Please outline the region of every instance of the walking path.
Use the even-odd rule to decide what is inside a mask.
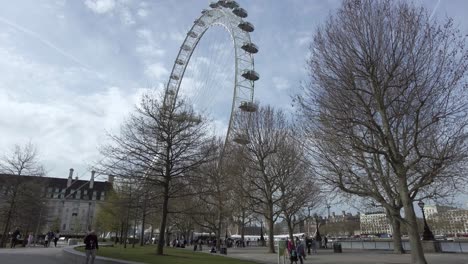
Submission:
[[[344,249],[342,253],[333,253],[333,250],[323,250],[319,250],[317,254],[307,256],[307,257],[303,264],[313,264],[317,263],[324,264],[409,264],[411,259],[410,254],[398,255],[390,251],[368,250],[348,250]],[[277,254],[266,253],[267,248],[263,247],[251,247],[249,248],[229,248],[228,251],[227,257],[253,261],[266,264],[274,264],[278,263],[278,258]],[[468,254],[456,253],[427,253],[425,256],[429,264],[468,264]],[[290,263],[286,257],[285,263]],[[204,252],[209,253],[205,249]],[[283,263],[282,259],[280,263]]]

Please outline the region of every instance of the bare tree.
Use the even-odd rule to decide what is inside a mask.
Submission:
[[[160,190],[158,199],[152,199],[153,202],[159,202],[161,206],[161,213],[160,232],[158,241],[157,254],[163,254],[163,250],[169,210],[169,200],[188,194],[182,191],[187,183],[191,173],[204,163],[213,158],[211,151],[212,143],[206,131],[207,125],[206,120],[196,116],[191,107],[181,100],[173,105],[161,101],[162,96],[148,93],[143,96],[141,102],[136,111],[122,126],[120,135],[109,135],[113,143],[102,148],[102,153],[107,159],[101,164],[107,174],[116,174],[112,171],[124,171],[129,167],[133,167],[131,177],[137,178]]]
[[[1,197],[3,201],[1,204],[1,216],[3,224],[3,231],[2,238],[0,242],[0,247],[4,247],[7,237],[12,222],[20,223],[24,221],[22,213],[29,211],[37,213],[42,205],[42,198],[41,187],[39,183],[35,181],[35,177],[26,178],[26,176],[43,176],[44,170],[41,164],[39,164],[37,151],[34,145],[29,142],[23,146],[15,145],[11,153],[5,154],[0,160],[0,175],[2,183],[2,188]],[[29,223],[24,227],[32,228],[31,223]],[[28,220],[35,219],[28,216]],[[20,207],[25,210],[19,210]]]
[[[227,226],[228,219],[232,215],[229,213],[231,210],[229,201],[232,197],[233,191],[232,185],[227,172],[228,163],[218,159],[205,164],[200,167],[199,172],[192,182],[192,185],[195,191],[198,202],[198,207],[196,217],[193,218],[198,225],[214,232],[216,239],[216,247],[219,249],[221,245],[221,235]],[[223,144],[218,140],[216,144],[217,155],[215,156],[221,157],[224,150]]]
[[[280,188],[282,174],[278,174],[278,165],[275,161],[280,147],[290,131],[291,126],[288,122],[283,112],[276,110],[269,106],[265,106],[250,115],[245,115],[239,116],[238,124],[238,130],[243,132],[249,141],[243,151],[243,162],[246,166],[246,170],[244,174],[238,176],[243,178],[248,184],[249,189],[244,192],[248,197],[252,210],[256,213],[263,215],[267,223],[269,242],[269,252],[275,252],[274,243],[274,224],[281,213],[281,209],[279,205],[283,195],[279,192]]]
[[[467,101],[465,87],[468,54],[464,47],[466,41],[454,27],[451,20],[440,26],[436,20],[431,20],[426,10],[405,2],[363,0],[359,1],[345,1],[339,11],[326,22],[316,33],[312,44],[309,64],[311,83],[305,89],[305,94],[299,98],[300,108],[307,125],[318,173],[329,183],[346,192],[373,198],[387,209],[393,209],[388,200],[382,201],[373,190],[384,190],[395,188],[404,210],[405,218],[400,220],[408,226],[411,246],[412,263],[426,263],[418,234],[417,221],[412,202],[429,190],[443,190],[448,184],[454,187],[467,181],[459,165],[467,159]]]
[[[281,210],[281,217],[286,221],[290,238],[293,242],[293,231],[295,226],[309,218],[310,218],[310,211],[316,209],[321,204],[322,198],[318,184],[314,179],[310,166],[310,162],[306,160],[306,153],[299,134],[290,131],[279,147],[274,159],[271,160],[273,164],[272,169],[273,173],[279,178],[279,192],[282,197],[278,204]]]

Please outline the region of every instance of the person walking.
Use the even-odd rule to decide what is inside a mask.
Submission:
[[[314,234],[311,239],[312,239],[311,244],[312,250],[312,254],[317,254],[317,244],[318,244],[316,240],[316,234]]]
[[[297,260],[298,260],[296,248],[292,239],[288,239],[287,244],[287,248],[290,259],[290,263],[293,264],[293,262],[297,264]]]
[[[86,264],[94,264],[94,260],[96,255],[96,250],[98,250],[99,249],[97,236],[96,236],[94,231],[90,231],[86,237],[85,236],[84,240],[86,255]],[[92,260],[89,262],[90,258]]]
[[[312,254],[311,253],[312,239],[308,236],[306,237],[307,251],[308,255]]]
[[[297,257],[299,260],[301,264],[303,264],[305,259],[306,259],[305,251],[305,247],[303,243],[297,237],[296,242],[296,249]]]
[[[57,243],[59,239],[60,235],[58,229],[57,231],[54,235],[54,246],[57,247]]]
[[[15,247],[17,243],[20,238],[21,234],[19,228],[20,227],[16,227],[15,231],[12,234],[11,238],[11,242],[10,246],[11,248],[15,248]]]
[[[29,233],[28,240],[27,238],[27,243],[28,247],[31,247],[33,242],[33,239],[34,237],[32,233]]]
[[[47,249],[49,241],[49,237],[48,234],[46,234],[44,240],[44,247],[46,247]]]

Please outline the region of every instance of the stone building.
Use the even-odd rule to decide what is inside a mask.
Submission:
[[[361,234],[370,234],[374,235],[379,234],[392,234],[393,232],[392,225],[384,211],[376,211],[360,214],[360,222]]]
[[[430,228],[435,235],[468,235],[468,209],[462,209],[449,206],[433,205],[425,205],[424,210]]]
[[[40,193],[35,194],[43,201],[44,206],[40,208],[39,216],[35,221],[34,226],[40,227],[37,233],[42,234],[50,230],[54,231],[58,230],[63,235],[75,235],[79,236],[83,235],[89,230],[93,228],[94,221],[100,206],[112,189],[113,181],[113,177],[110,175],[107,181],[95,181],[94,177],[95,173],[92,172],[90,180],[85,180],[73,179],[73,169],[70,169],[69,178],[59,178],[32,176],[26,176],[8,175],[2,174],[0,178],[0,186],[2,186],[2,182],[9,182],[16,180],[34,182],[40,185]]]

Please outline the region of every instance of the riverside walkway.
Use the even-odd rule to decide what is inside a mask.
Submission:
[[[335,253],[330,249],[320,249],[317,254],[308,255],[304,263],[305,264],[374,264],[409,264],[411,256],[408,254],[399,255],[389,251],[371,250],[351,250],[343,249],[343,253]],[[278,258],[277,254],[266,253],[267,248],[263,247],[250,247],[248,248],[229,248],[227,256],[228,257],[252,261],[265,264],[273,264],[278,263]],[[468,264],[468,254],[460,253],[428,253],[425,254],[428,264]],[[290,264],[289,259],[286,258],[285,263]],[[208,253],[208,249],[207,246],[204,252]]]

